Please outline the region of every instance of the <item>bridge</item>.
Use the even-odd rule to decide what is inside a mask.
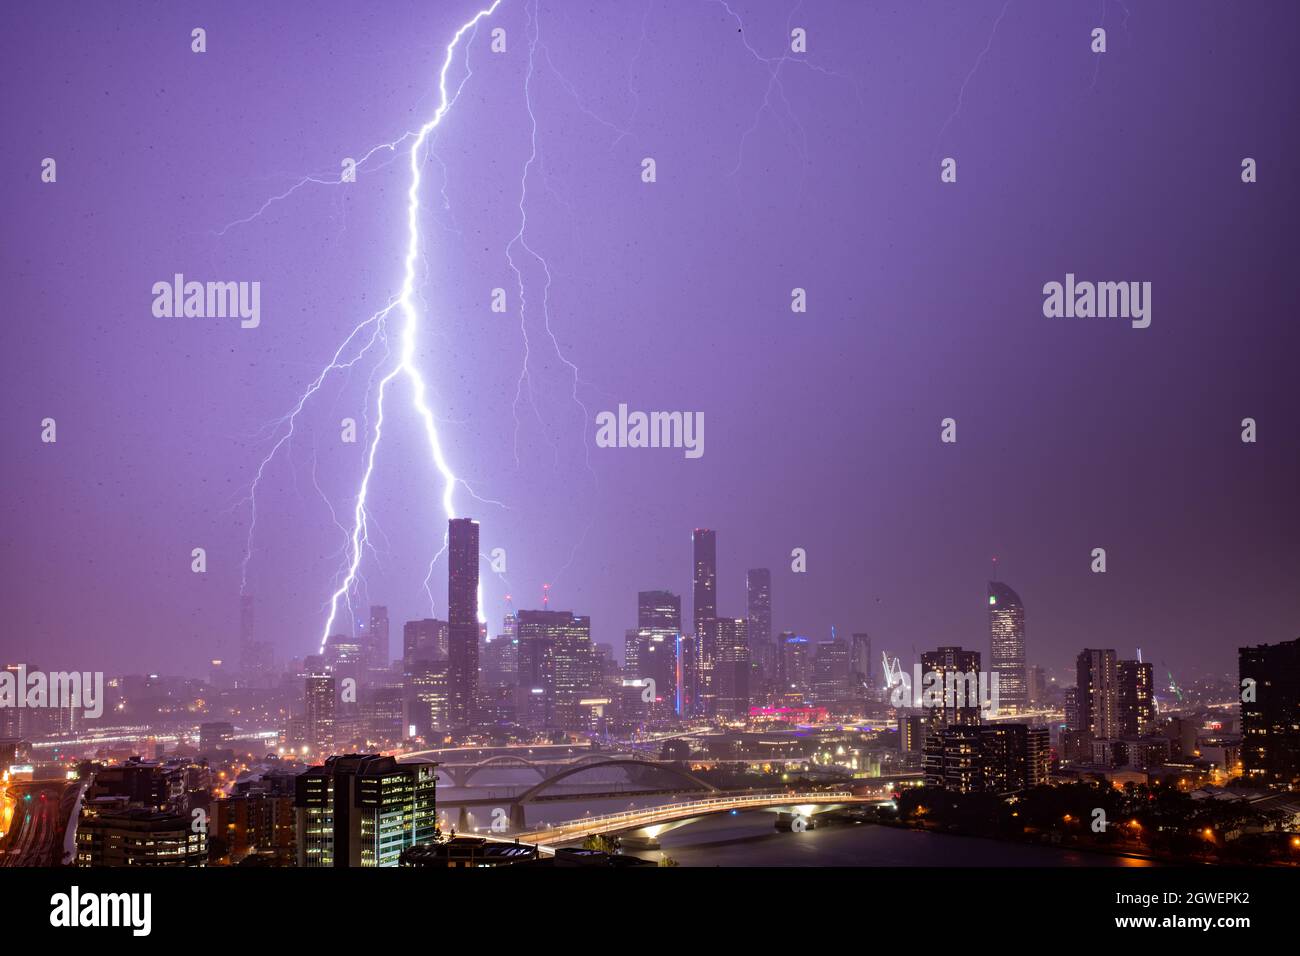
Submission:
[[[878,798],[857,796],[848,791],[814,791],[722,794],[701,799],[581,818],[513,835],[519,842],[537,844],[547,848],[597,835],[619,834],[624,845],[640,849],[657,849],[659,835],[713,814],[747,810],[764,810],[778,813],[777,826],[799,832],[809,827],[815,815],[849,806],[878,802]]]
[[[438,802],[441,807],[458,807],[457,829],[463,832],[473,829],[472,808],[489,808],[494,821],[506,816],[511,830],[522,831],[527,827],[525,809],[527,805],[548,801],[593,800],[662,794],[677,795],[685,791],[716,792],[716,787],[674,763],[657,761],[637,755],[616,756],[604,752],[584,755],[578,759],[561,763],[559,771],[546,776],[550,768],[543,763],[531,762],[530,767],[544,777],[538,783],[523,790],[512,790],[506,793],[458,798],[440,797]],[[547,792],[556,785],[575,775],[604,768],[617,768],[654,771],[658,776],[671,778],[672,786],[645,783],[629,790],[624,784],[605,790],[585,790],[580,794]],[[503,767],[518,767],[526,763],[518,758],[494,756],[485,761],[463,767],[458,779],[465,781],[481,770]]]
[[[540,781],[546,780],[552,769],[558,767],[564,768],[604,762],[619,757],[638,758],[648,763],[654,759],[634,752],[610,751],[591,751],[575,757],[566,754],[548,758],[543,756],[527,757],[520,754],[498,753],[474,762],[439,762],[438,773],[446,777],[454,787],[467,788],[475,776],[484,771],[507,769],[524,769],[536,773]],[[408,753],[404,759],[414,756]]]

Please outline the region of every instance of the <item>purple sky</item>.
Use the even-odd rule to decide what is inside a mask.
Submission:
[[[1296,4],[1167,2],[731,3],[680,0],[591,5],[506,0],[467,46],[472,73],[423,163],[420,365],[452,470],[506,510],[456,492],[456,509],[481,521],[483,550],[505,547],[516,607],[537,607],[546,581],[556,606],[591,615],[594,638],[620,647],[640,588],[689,592],[691,528],[718,529],[720,611],[743,616],[745,568],[772,567],[775,626],[818,637],[863,629],[900,657],[946,642],[987,650],[985,587],[992,554],[1027,605],[1029,660],[1057,668],[1084,646],[1111,646],[1190,674],[1232,669],[1239,644],[1293,639],[1300,630],[1300,438],[1293,244],[1297,215]],[[376,154],[351,185],[306,185],[235,227],[306,176],[337,179],[340,164],[430,118],[445,45],[478,5],[463,2],[51,4],[16,6],[0,39],[5,79],[3,263],[8,362],[3,374],[3,562],[11,615],[0,650],[44,667],[200,672],[204,660],[234,653],[249,487],[283,417],[356,325],[400,289],[406,245],[407,151]],[[365,359],[314,395],[261,483],[248,589],[258,600],[259,631],[286,657],[314,652],[346,539],[330,514],[349,524],[366,446],[340,443],[339,419],[365,415],[367,384],[390,366]],[[394,624],[431,613],[421,582],[445,531],[440,484],[405,384],[394,385],[370,493],[372,542],[359,601],[388,604]],[[595,448],[594,416],[623,402],[635,409],[704,411],[707,453]],[[1070,272],[1082,279],[1152,282],[1153,323],[1043,318],[1041,286]],[[153,282],[187,279],[262,282],[261,325],[151,315]],[[510,247],[526,287],[524,325],[506,249],[520,230],[521,177],[535,145],[526,183],[527,244]],[[485,612],[496,632],[507,586],[484,567]],[[808,55],[777,65],[794,25],[808,29]],[[434,569],[435,613],[445,617],[446,567]],[[939,421],[957,418],[958,444],[939,443]],[[1089,572],[1091,548],[1107,548],[1108,573]],[[190,573],[191,548],[207,548],[208,573]],[[958,183],[939,183],[944,156],[958,159]],[[1239,181],[1244,156],[1258,159],[1259,183]],[[1259,443],[1239,441],[1244,416],[1258,419]],[[794,286],[808,289],[808,314],[789,311]],[[509,290],[507,315],[488,310],[496,286]],[[1109,51],[1090,53],[1089,32],[1105,26]],[[808,550],[807,574],[790,572],[791,548]],[[507,53],[488,51],[493,26],[507,30]],[[189,51],[194,26],[207,29],[208,52]],[[44,417],[57,419],[57,444],[40,443]],[[45,156],[58,160],[56,184],[39,181]],[[658,182],[640,182],[645,156],[657,160]],[[516,403],[527,332],[530,375]],[[541,307],[548,270],[551,343]]]

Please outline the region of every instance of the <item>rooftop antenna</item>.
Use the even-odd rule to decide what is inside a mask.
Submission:
[[[998,557],[995,554],[992,558],[993,575],[992,579],[995,583],[999,581],[997,570]]]
[[[550,584],[546,582],[543,586],[543,609],[548,608]]]

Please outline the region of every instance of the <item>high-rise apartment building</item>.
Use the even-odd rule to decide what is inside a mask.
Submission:
[[[1112,739],[1120,736],[1118,700],[1119,692],[1116,654],[1113,649],[1085,649],[1078,655],[1076,705],[1078,726],[1073,728],[1086,736],[1088,741]]]
[[[1274,644],[1239,648],[1239,677],[1241,690],[1242,760],[1244,777],[1250,782],[1280,789],[1293,788],[1300,780],[1300,639]]]
[[[1141,737],[1149,733],[1154,725],[1153,669],[1151,664],[1138,661],[1118,661],[1117,666],[1118,694],[1117,709],[1119,737]]]

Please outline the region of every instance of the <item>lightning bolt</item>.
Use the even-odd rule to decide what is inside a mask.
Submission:
[[[581,412],[584,454],[587,470],[596,477],[591,465],[586,423],[590,418],[586,405],[579,396],[579,386],[583,384],[578,366],[565,355],[552,328],[549,303],[553,277],[548,261],[531,246],[527,239],[528,220],[527,209],[529,175],[539,156],[537,133],[538,125],[533,103],[533,88],[540,35],[540,21],[537,0],[530,6],[525,6],[526,28],[529,32],[528,64],[524,85],[524,100],[530,123],[530,153],[521,172],[519,203],[520,222],[518,231],[506,246],[506,258],[515,276],[520,298],[520,326],[524,344],[524,355],[513,407],[515,420],[514,455],[517,468],[520,463],[518,448],[520,422],[518,408],[527,387],[529,401],[541,425],[545,426],[536,404],[530,368],[531,347],[527,326],[527,301],[523,273],[512,251],[517,247],[530,256],[542,268],[545,278],[541,298],[541,309],[544,327],[557,357],[569,370],[571,378],[571,399]],[[604,123],[583,106],[572,86],[556,71],[575,97],[584,113]],[[553,454],[558,463],[558,446],[551,440]],[[543,50],[549,60],[549,51]]]
[[[985,45],[977,57],[971,69],[963,81],[959,89],[955,106],[940,129],[937,139],[935,149],[931,156],[932,160],[942,145],[944,135],[952,123],[962,110],[966,90],[992,46],[999,26],[1009,10],[1012,0],[1006,0],[998,16],[994,21]]]
[[[422,424],[433,464],[442,481],[441,506],[448,519],[456,517],[454,494],[458,484],[479,502],[505,507],[504,503],[479,496],[468,483],[454,474],[444,454],[434,415],[427,398],[428,388],[415,360],[422,315],[417,303],[417,263],[423,261],[420,223],[423,151],[433,132],[439,127],[471,76],[466,56],[466,74],[452,94],[446,79],[459,47],[467,34],[476,34],[479,23],[494,14],[503,0],[495,0],[461,24],[447,44],[438,77],[438,104],[432,116],[417,130],[406,132],[393,141],[373,147],[355,164],[359,167],[381,152],[395,154],[409,141],[410,182],[407,192],[407,240],[401,291],[376,312],[357,324],[286,415],[265,425],[274,441],[259,463],[247,493],[234,507],[250,506],[249,528],[241,569],[241,593],[245,593],[257,526],[257,494],[268,468],[282,449],[293,442],[304,408],[334,372],[349,372],[380,342],[386,347],[377,369],[394,357],[389,341],[390,324],[399,325],[395,360],[376,384],[373,373],[366,393],[367,423],[371,395],[375,394],[375,417],[364,453],[364,469],[353,505],[350,530],[346,528],[316,482],[313,459],[313,484],[329,508],[335,525],[346,533],[345,561],[329,599],[320,645],[323,651],[344,602],[349,606],[352,592],[360,579],[359,569],[363,554],[371,545],[369,536],[373,520],[367,507],[369,489],[388,416],[386,400],[400,377],[410,386],[412,408]],[[230,229],[255,221],[271,207],[311,184],[334,185],[340,180],[308,175],[295,182],[289,189],[265,201],[253,214],[226,225],[215,234],[223,237]],[[445,181],[442,196],[446,205]]]
[[[350,591],[356,579],[367,535],[368,521],[366,506],[369,487],[385,424],[385,400],[389,387],[400,376],[406,377],[412,391],[412,406],[423,425],[433,462],[443,481],[442,507],[448,520],[456,517],[454,494],[457,484],[464,484],[452,471],[445,457],[433,413],[426,399],[427,387],[414,358],[421,317],[415,302],[416,264],[421,257],[420,207],[421,177],[421,150],[432,132],[440,125],[463,86],[459,87],[455,97],[448,96],[447,75],[462,38],[497,10],[502,0],[494,0],[489,6],[481,9],[458,29],[448,44],[438,77],[439,103],[433,115],[417,132],[409,150],[411,179],[407,194],[407,218],[408,238],[402,286],[395,302],[405,320],[400,335],[398,361],[378,383],[376,418],[366,455],[366,464],[354,507],[348,566],[341,582],[331,595],[329,613],[321,635],[322,651],[332,630],[340,602]]]

